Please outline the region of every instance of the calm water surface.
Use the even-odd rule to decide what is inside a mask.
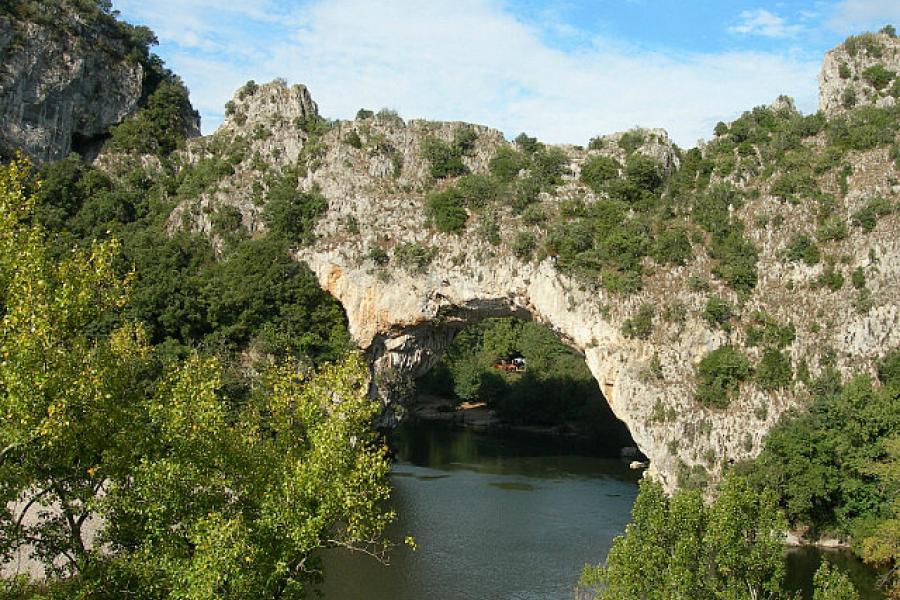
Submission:
[[[614,537],[623,533],[635,498],[640,472],[631,471],[620,459],[602,458],[593,448],[550,437],[488,434],[446,428],[436,424],[422,423],[400,429],[392,440],[398,454],[392,477],[394,489],[392,503],[399,516],[388,535],[397,542],[409,535],[416,537],[417,551],[399,545],[392,553],[389,567],[363,555],[334,550],[326,558],[326,581],[322,590],[326,600],[572,600],[572,589],[584,564],[603,561]],[[796,588],[806,587],[817,564],[818,554],[806,552],[795,555],[791,576]]]

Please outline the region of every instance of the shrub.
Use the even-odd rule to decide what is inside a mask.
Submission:
[[[684,265],[692,258],[693,254],[692,246],[686,230],[682,227],[670,227],[661,232],[655,239],[651,255],[658,264]]]
[[[709,353],[701,360],[697,368],[697,372],[700,382],[695,397],[697,401],[706,406],[717,408],[723,408],[728,406],[734,394],[738,391],[740,384],[748,379],[751,373],[751,366],[745,355],[728,344],[718,348]]]
[[[543,144],[538,141],[537,138],[528,136],[526,133],[522,132],[513,140],[520,150],[529,154],[532,154],[540,150],[544,147]]]
[[[757,250],[751,241],[742,234],[737,228],[727,233],[714,236],[709,249],[710,256],[718,260],[718,264],[712,269],[713,274],[721,278],[733,289],[743,292],[750,292],[756,285],[758,276],[756,263],[758,258]]]
[[[521,152],[514,149],[508,146],[503,146],[498,149],[496,153],[489,163],[489,169],[492,175],[504,182],[511,182],[518,176],[519,172],[527,167],[529,163],[528,157]]]
[[[832,217],[827,219],[821,224],[817,230],[817,237],[821,242],[834,241],[839,241],[847,238],[848,232],[848,228],[845,221],[836,217]]]
[[[190,130],[196,114],[191,107],[187,90],[180,81],[162,83],[149,97],[145,106],[137,113],[112,129],[108,145],[117,151],[166,156],[176,149],[183,141]]]
[[[437,230],[444,232],[458,232],[464,229],[468,216],[464,207],[465,199],[456,188],[450,188],[444,191],[431,193],[427,198],[426,209],[429,218]]]
[[[343,139],[344,143],[354,148],[358,149],[362,149],[362,141],[359,135],[355,129],[354,129],[347,133]]]
[[[810,266],[817,264],[821,258],[821,254],[814,240],[809,236],[805,234],[797,234],[792,239],[786,250],[785,257],[790,261],[801,261]]]
[[[870,232],[875,228],[878,218],[890,214],[893,210],[891,204],[883,198],[877,197],[869,201],[864,207],[857,211],[852,216],[852,222],[854,226],[860,227],[866,232]]]
[[[367,254],[367,257],[374,262],[377,266],[382,266],[386,265],[390,261],[390,257],[384,249],[379,246],[373,246]]]
[[[840,290],[844,284],[844,276],[839,271],[835,270],[833,264],[828,264],[824,272],[819,276],[818,281],[819,285],[827,288],[833,292]]]
[[[452,144],[433,136],[427,137],[422,143],[421,149],[424,156],[431,164],[431,175],[437,179],[467,174],[468,170],[462,160],[462,156],[466,155],[473,149],[477,134],[471,127],[459,127],[455,132]]]
[[[640,128],[633,128],[622,135],[618,143],[620,148],[624,150],[628,154],[632,153],[645,143],[646,138],[646,134],[644,130]]]
[[[233,206],[228,205],[224,205],[219,207],[211,217],[211,224],[215,232],[221,234],[227,234],[234,233],[242,227],[242,215],[239,209]]]
[[[416,243],[404,243],[397,246],[394,250],[394,257],[399,265],[410,272],[417,273],[422,273],[432,261],[438,252],[436,248]]]
[[[887,69],[880,63],[871,66],[863,70],[862,75],[863,79],[865,80],[876,89],[879,90],[883,89],[897,75],[892,71]]]
[[[789,323],[782,327],[774,317],[765,312],[757,311],[752,315],[752,323],[748,328],[746,334],[746,345],[752,347],[762,345],[782,349],[790,345],[795,341],[796,333],[793,324]]]
[[[355,119],[359,120],[363,120],[370,119],[374,118],[374,112],[371,110],[362,108],[357,111]]]
[[[501,240],[500,231],[500,227],[496,215],[492,213],[482,215],[478,225],[478,233],[480,237],[492,245],[496,246],[500,244]]]
[[[523,260],[529,260],[533,252],[537,245],[536,239],[533,233],[529,232],[518,232],[512,243],[511,248],[515,256]]]
[[[523,222],[530,225],[536,225],[544,223],[546,221],[547,217],[543,209],[540,206],[533,205],[526,207],[522,214]]]
[[[292,243],[307,244],[312,242],[314,238],[313,230],[317,219],[327,208],[327,201],[318,189],[307,192],[303,192],[298,189],[298,179],[296,173],[287,173],[269,188],[263,213],[263,219],[272,234],[282,237]]]
[[[626,338],[648,339],[652,332],[653,322],[655,312],[652,304],[642,304],[636,314],[630,318],[626,319],[623,323],[621,331]]]
[[[843,79],[848,79],[853,75],[849,66],[846,62],[841,62],[839,66],[839,76]]]
[[[596,192],[600,192],[606,182],[619,176],[620,165],[615,159],[605,156],[592,156],[583,165],[580,176],[581,181],[583,182]]]
[[[501,187],[498,181],[491,176],[479,174],[469,174],[459,179],[456,185],[456,189],[464,204],[471,208],[481,208],[495,201],[499,196],[501,191]]]
[[[653,193],[657,192],[663,182],[663,175],[659,163],[651,157],[640,154],[633,154],[626,160],[625,170],[625,174],[628,180],[639,188],[647,191]]]
[[[735,316],[734,307],[729,301],[717,296],[712,296],[707,301],[703,314],[704,319],[714,328],[719,327],[726,330],[730,330],[730,320]]]
[[[755,380],[761,389],[769,391],[786,388],[790,385],[793,379],[793,370],[789,356],[778,350],[773,348],[769,348],[764,351],[762,359],[756,369],[755,376]]]
[[[880,59],[883,55],[884,48],[876,34],[868,32],[854,36],[850,36],[845,40],[844,45],[845,49],[851,57],[855,57],[862,49],[871,57]]]
[[[866,279],[864,271],[862,267],[858,267],[851,273],[851,281],[855,289],[861,289],[865,287],[866,283]]]
[[[851,150],[866,150],[892,143],[898,124],[894,109],[888,109],[869,106],[862,106],[851,111],[847,114],[830,121],[826,129],[829,144],[842,151]]]
[[[249,96],[253,95],[257,92],[259,87],[257,83],[253,80],[248,80],[242,87],[238,93],[239,100],[243,100]]]

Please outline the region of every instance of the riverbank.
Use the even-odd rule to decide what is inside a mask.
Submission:
[[[483,401],[455,403],[453,399],[420,393],[410,408],[410,420],[417,421],[439,422],[459,427],[479,431],[512,431],[540,435],[555,436],[588,440],[592,434],[579,428],[577,423],[564,423],[556,425],[528,425],[513,423],[503,420]]]

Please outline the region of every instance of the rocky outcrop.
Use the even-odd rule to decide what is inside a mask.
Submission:
[[[47,6],[41,22],[15,18],[10,14],[0,14],[0,151],[18,149],[40,162],[63,158],[72,150],[93,149],[107,134],[110,128],[138,109],[142,98],[145,71],[140,61],[129,54],[129,44],[121,38],[121,33],[103,20],[90,22],[76,10]]]
[[[754,168],[732,183],[748,190],[744,203],[728,210],[748,225],[746,234],[758,251],[759,280],[752,294],[739,295],[709,274],[715,263],[700,243],[694,247],[695,257],[684,266],[665,267],[645,258],[643,288],[632,295],[616,295],[598,285],[562,274],[553,257],[519,258],[513,247],[519,232],[545,233],[502,202],[490,213],[471,211],[463,234],[438,233],[426,220],[427,193],[453,184],[433,179],[421,146],[428,137],[451,142],[462,127],[475,132],[475,141],[461,159],[472,173],[484,173],[497,150],[509,144],[498,130],[466,124],[402,120],[391,112],[311,128],[307,119],[317,111],[306,89],[278,82],[242,90],[229,107],[229,118],[214,136],[191,141],[181,156],[187,164],[215,156],[235,156],[230,174],[197,198],[181,202],[170,223],[212,233],[211,216],[225,205],[238,210],[250,235],[266,233],[260,218],[265,190],[274,175],[287,169],[301,173],[300,188],[321,190],[329,206],[316,228],[317,242],[296,252],[344,307],[353,339],[367,353],[374,372],[372,393],[383,398],[386,421],[401,419],[411,380],[429,370],[460,329],[485,317],[513,315],[545,322],[584,357],[615,415],[622,420],[651,464],[650,473],[672,490],[682,477],[716,477],[723,466],[759,453],[764,436],[786,411],[803,404],[806,392],[801,384],[769,392],[748,381],[726,409],[703,406],[695,400],[697,363],[709,352],[727,343],[740,347],[756,365],[764,350],[746,342],[752,315],[761,314],[794,327],[796,337],[786,350],[795,365],[804,362],[814,377],[830,364],[846,373],[869,369],[886,350],[900,344],[900,225],[896,211],[880,219],[870,232],[855,226],[823,243],[834,268],[824,260],[812,266],[785,260],[786,247],[797,234],[813,233],[819,213],[816,202],[786,202],[770,195],[771,173]],[[634,151],[654,157],[669,173],[678,169],[682,156],[662,130],[647,130],[623,144],[621,133],[601,138],[588,149],[560,146],[568,162],[562,184],[539,197],[539,207],[552,218],[574,203],[590,204],[601,198],[577,179],[582,165],[593,155],[605,154],[624,161],[622,145],[640,144]],[[896,204],[900,188],[887,147],[845,155],[850,168],[820,175],[815,184],[832,202],[829,211],[845,224],[874,197]],[[714,326],[702,315],[712,295],[731,301],[745,317],[729,331]],[[866,302],[850,284],[829,291],[820,281],[829,268],[865,272]],[[646,303],[657,309],[651,333],[643,340],[625,336],[622,325]],[[493,242],[479,233],[486,218],[495,219],[502,239]],[[817,152],[826,142],[824,133],[803,140],[809,152]],[[772,106],[778,113],[795,111],[787,98]],[[420,253],[420,260],[406,260],[411,248]],[[662,318],[677,305],[679,317]],[[726,180],[713,172],[713,182]]]
[[[881,32],[852,36],[840,45],[826,53],[819,76],[819,110],[830,118],[859,105],[894,106],[900,96],[900,80],[897,76],[900,72],[900,39],[891,33]]]

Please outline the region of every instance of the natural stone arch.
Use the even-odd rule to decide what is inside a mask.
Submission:
[[[654,344],[625,339],[617,326],[603,317],[595,296],[558,273],[551,258],[535,265],[513,261],[461,268],[443,263],[421,273],[393,272],[390,281],[385,281],[365,263],[343,257],[340,252],[305,251],[301,256],[312,268],[323,287],[344,305],[352,337],[366,352],[375,373],[372,390],[390,407],[401,399],[403,383],[424,373],[435,363],[460,329],[484,318],[502,316],[532,318],[548,325],[568,344],[581,353],[615,416],[625,424],[638,447],[651,461],[650,473],[671,488],[676,484],[680,465],[697,464],[697,457],[709,456],[709,448],[741,458],[728,434],[745,428],[745,413],[734,411],[710,411],[694,406],[691,394],[683,381],[663,385],[648,383],[644,377]],[[658,400],[671,409],[668,420],[657,420],[654,415]],[[681,344],[671,349],[673,356],[694,344]],[[707,330],[698,330],[699,340],[705,349]],[[672,439],[694,442],[675,449]]]

